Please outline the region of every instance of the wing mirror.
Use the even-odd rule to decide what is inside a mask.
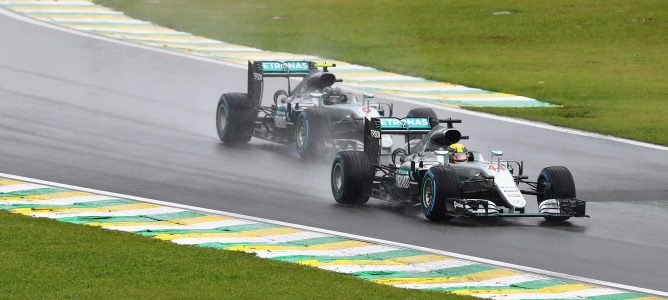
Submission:
[[[500,168],[501,158],[503,154],[503,151],[497,150],[495,150],[491,152],[491,160],[493,164],[494,158],[497,158],[497,170],[501,169]]]

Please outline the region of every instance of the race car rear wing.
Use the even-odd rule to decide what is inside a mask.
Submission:
[[[251,71],[264,77],[306,77],[312,70],[317,68],[315,62],[307,61],[260,61],[250,62],[249,60],[249,72]]]
[[[461,123],[461,120],[455,119],[410,118],[380,117],[365,120],[364,139],[364,150],[367,154],[371,162],[377,164],[379,163],[381,138],[383,134],[404,135],[408,141],[410,135],[422,135],[430,133],[432,129],[440,123],[445,123],[448,129],[452,129],[454,123]],[[456,140],[463,139],[468,139],[468,137],[462,135],[456,130],[448,130],[449,132],[457,134]]]
[[[379,163],[381,138],[383,134],[396,134],[408,136],[410,134],[426,134],[430,132],[432,128],[432,120],[429,118],[407,118],[385,117],[365,119],[364,140],[364,150],[372,163],[377,164]]]
[[[310,61],[248,61],[248,87],[247,91],[249,98],[256,105],[260,105],[263,91],[263,82],[265,77],[283,77],[288,79],[288,87],[290,84],[289,77],[306,77],[312,70],[317,68],[315,63]]]
[[[338,82],[333,74],[328,73],[328,67],[336,67],[336,64],[328,63],[318,63],[310,61],[248,61],[248,87],[247,91],[249,98],[253,101],[255,105],[260,105],[263,91],[263,84],[264,78],[271,77],[282,77],[287,79],[288,93],[291,91],[290,84],[290,77],[297,77],[305,78],[317,71],[321,67],[324,73],[327,73],[327,80],[331,81],[330,85],[336,81]]]

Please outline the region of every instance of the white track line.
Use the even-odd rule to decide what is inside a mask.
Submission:
[[[10,10],[0,5],[0,14],[22,21],[32,24],[81,36],[127,46],[139,48],[146,50],[154,51],[166,54],[208,62],[244,70],[248,67],[246,66],[207,58],[163,49],[125,41],[113,38],[90,33],[65,27],[52,23],[35,19],[19,13]]]
[[[395,101],[400,101],[413,104],[420,106],[424,106],[473,116],[485,118],[538,128],[576,135],[622,143],[647,148],[657,150],[668,151],[668,147],[660,145],[653,144],[632,140],[611,136],[580,130],[568,128],[537,122],[494,115],[487,113],[466,110],[461,108],[449,107],[431,103],[424,102],[386,95],[381,96]]]
[[[171,242],[178,244],[195,245],[206,243],[280,243],[296,241],[307,239],[316,238],[328,237],[332,235],[319,232],[307,232],[302,232],[287,234],[282,234],[253,237],[218,237],[196,238],[184,238],[171,240]]]
[[[396,287],[417,289],[438,288],[466,287],[479,286],[495,286],[502,287],[529,281],[548,279],[548,278],[531,275],[514,275],[510,276],[480,281],[474,283],[470,282],[444,283],[416,283],[395,285]]]
[[[617,291],[611,289],[602,288],[598,289],[592,289],[560,293],[535,293],[513,294],[511,293],[503,295],[490,293],[491,294],[474,293],[469,295],[478,297],[494,299],[506,299],[510,300],[521,299],[584,299],[584,297],[592,297],[597,296],[612,295],[617,293]]]
[[[114,197],[139,201],[188,210],[266,223],[306,230],[322,234],[319,236],[334,235],[344,237],[356,240],[370,242],[439,254],[452,257],[521,271],[569,280],[577,281],[614,288],[645,293],[659,296],[668,297],[668,292],[661,291],[627,285],[615,283],[555,272],[482,258],[456,253],[407,244],[357,235],[291,223],[216,210],[181,204],[127,195],[64,184],[9,174],[0,173],[0,177],[63,188],[87,192]]]
[[[0,186],[0,193],[9,193],[28,190],[44,188],[47,188],[47,186],[40,185],[34,184],[18,184],[16,185],[12,185]]]
[[[372,254],[377,253],[400,250],[399,248],[381,245],[370,245],[368,246],[362,246],[331,250],[261,250],[255,251],[250,249],[246,252],[253,252],[258,256],[264,258],[272,258],[277,257],[302,255],[305,256],[326,256],[341,257]]]
[[[126,226],[113,225],[111,226],[106,226],[102,224],[103,228],[110,230],[116,230],[121,231],[132,232],[148,230],[200,230],[213,229],[221,227],[225,227],[242,225],[246,225],[257,224],[257,222],[246,220],[240,220],[234,219],[232,220],[228,220],[209,222],[195,224],[185,225],[181,225],[173,221],[162,221],[165,222],[173,223],[173,225],[166,224],[160,225],[148,225]]]
[[[543,123],[495,115],[429,103],[383,94],[382,97],[388,99],[417,105],[430,107],[436,109],[455,112],[480,117],[549,130],[570,134],[611,141],[652,149],[659,150],[668,151],[668,147],[621,138],[573,129],[556,126]],[[68,28],[44,21],[31,18],[0,6],[0,14],[19,20],[33,24],[86,37],[137,48],[198,60],[222,65],[234,68],[246,70],[247,66],[240,64],[231,63],[199,56],[186,53],[178,52],[134,43]]]
[[[81,196],[69,197],[57,198],[46,200],[10,200],[0,201],[0,204],[10,205],[23,204],[38,204],[48,206],[65,206],[72,205],[78,203],[94,202],[101,201],[118,199],[115,197],[95,195],[93,196]]]
[[[439,261],[401,265],[376,265],[368,264],[332,265],[320,265],[316,267],[340,273],[351,273],[369,271],[383,271],[406,272],[425,272],[450,268],[461,267],[478,263],[468,261],[453,259],[447,259]]]
[[[163,214],[183,212],[185,210],[172,207],[158,207],[156,208],[134,209],[108,212],[100,211],[71,212],[66,211],[56,212],[45,212],[35,211],[28,214],[32,216],[42,218],[50,218],[55,219],[59,218],[80,217],[112,217],[135,216],[147,216],[159,214]]]

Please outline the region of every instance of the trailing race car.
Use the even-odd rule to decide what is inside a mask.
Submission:
[[[459,141],[467,138],[452,126],[462,121],[453,119],[439,120],[431,109],[413,109],[406,118],[372,118],[365,126],[365,151],[344,151],[337,153],[331,169],[331,187],[336,202],[351,204],[365,204],[370,197],[413,205],[420,205],[424,214],[429,220],[436,221],[462,216],[479,217],[543,217],[548,221],[562,221],[574,217],[585,217],[585,201],[577,199],[573,177],[567,167],[555,166],[543,168],[535,182],[527,181],[528,177],[523,175],[524,162],[501,160],[501,151],[492,151],[492,161],[486,161],[481,153],[467,150]],[[385,165],[379,163],[379,146],[381,137],[388,134],[405,135],[407,143],[405,147],[395,149],[392,154],[392,163]],[[537,196],[538,213],[525,213],[525,194]],[[527,185],[529,189],[518,189],[519,184]]]
[[[217,108],[216,121],[218,135],[223,143],[232,144],[246,143],[253,137],[283,144],[296,144],[296,150],[300,157],[312,157],[318,155],[327,146],[337,149],[363,149],[363,132],[365,119],[384,116],[388,109],[388,116],[392,115],[393,105],[376,102],[371,104],[372,95],[365,95],[363,101],[359,101],[355,95],[343,92],[334,84],[341,81],[327,70],[335,64],[319,64],[308,61],[248,61],[248,86],[247,93],[226,93],[221,96]],[[265,78],[273,77],[287,78],[287,89],[274,91],[273,104],[269,106],[262,105]],[[292,90],[290,80],[293,76],[304,79]],[[387,138],[383,147],[389,154],[391,139]]]

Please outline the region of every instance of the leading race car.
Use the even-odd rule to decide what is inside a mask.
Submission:
[[[460,140],[469,139],[453,128],[453,124],[462,122],[454,119],[438,120],[432,110],[423,108],[411,111],[406,118],[374,118],[365,124],[365,151],[344,151],[337,153],[331,169],[331,187],[336,202],[351,204],[364,204],[370,197],[413,205],[420,205],[424,214],[429,220],[436,221],[465,216],[470,217],[543,217],[548,221],[563,221],[573,217],[585,217],[585,201],[577,199],[573,177],[567,167],[555,166],[543,168],[536,181],[527,181],[528,177],[523,175],[524,162],[502,160],[500,151],[492,151],[493,161],[486,161],[480,152],[467,150]],[[385,165],[379,164],[379,145],[381,137],[388,134],[405,135],[407,142],[406,146],[393,151],[391,164]],[[538,212],[532,213],[525,212],[526,194],[537,196]],[[520,184],[526,185],[529,189],[519,189]]]
[[[334,84],[342,80],[337,80],[334,74],[327,70],[335,64],[317,63],[306,61],[248,61],[248,84],[247,93],[226,93],[222,95],[217,106],[216,122],[218,135],[223,143],[232,144],[246,143],[253,137],[283,144],[295,144],[299,157],[311,157],[319,155],[328,146],[334,149],[363,149],[363,136],[364,120],[385,115],[392,116],[393,105],[372,101],[373,95],[365,95],[364,100],[360,101],[352,94],[343,92]],[[265,78],[287,78],[287,88],[274,91],[272,106],[261,105],[265,88]],[[303,78],[299,84],[291,90],[290,78]],[[392,139],[385,139],[384,150],[389,151]]]

